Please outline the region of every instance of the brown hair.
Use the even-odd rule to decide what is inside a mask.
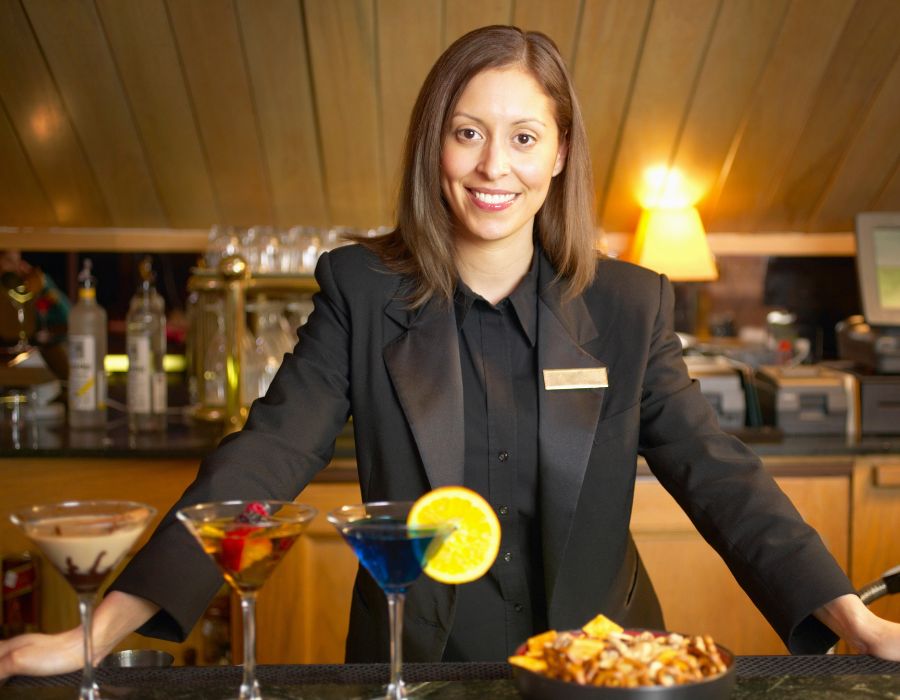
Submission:
[[[496,25],[473,30],[455,41],[437,60],[424,82],[412,112],[406,140],[397,210],[397,228],[387,236],[361,241],[377,252],[389,268],[414,279],[412,306],[420,306],[433,296],[451,300],[457,277],[453,256],[452,218],[440,191],[440,161],[443,142],[453,110],[469,81],[483,70],[518,65],[529,71],[553,101],[560,138],[567,140],[568,152],[564,170],[552,180],[546,199],[535,218],[540,244],[558,274],[565,281],[567,294],[573,296],[584,290],[594,278],[595,268],[592,177],[587,141],[579,106],[565,64],[552,40],[540,32],[525,32],[517,27]]]

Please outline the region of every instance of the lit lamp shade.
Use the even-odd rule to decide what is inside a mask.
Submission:
[[[718,273],[699,213],[695,207],[678,208],[651,208],[643,211],[629,251],[624,259],[666,275],[673,281],[707,281],[717,279]]]

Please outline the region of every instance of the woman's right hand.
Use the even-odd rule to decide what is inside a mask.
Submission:
[[[25,634],[0,642],[0,681],[14,675],[47,676],[79,670],[83,665],[83,629],[79,626],[70,630],[55,634]],[[160,609],[156,605],[144,599],[114,590],[96,608],[93,621],[93,661],[95,665],[101,660],[126,636],[152,617]]]
[[[45,676],[65,673],[77,670],[82,667],[82,627],[78,627],[58,634],[25,634],[0,642],[0,680],[15,675]]]

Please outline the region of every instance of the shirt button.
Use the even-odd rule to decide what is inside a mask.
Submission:
[[[521,612],[524,610],[524,606],[520,603],[515,603],[514,608],[515,612]]]
[[[505,516],[508,514],[509,510],[508,506],[504,505],[499,507],[498,511],[501,516]]]
[[[498,458],[500,462],[505,462],[507,461],[509,457],[509,453],[505,451],[501,451],[498,455]]]
[[[510,563],[512,559],[512,555],[511,552],[505,552],[503,556],[504,561],[508,563],[509,561]]]

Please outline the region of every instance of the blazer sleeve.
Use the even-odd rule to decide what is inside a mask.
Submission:
[[[178,509],[194,503],[234,499],[266,499],[293,500],[320,469],[330,462],[335,440],[349,417],[349,347],[350,325],[346,301],[334,274],[331,256],[324,254],[317,265],[316,277],[320,290],[314,297],[314,312],[298,333],[299,341],[291,354],[286,355],[266,395],[253,404],[244,429],[223,439],[218,448],[202,461],[197,476],[161,522],[154,534],[109,588],[144,598],[160,606],[160,612],[137,631],[150,636],[179,641],[186,637],[224,581],[220,572],[174,515]]]
[[[714,413],[695,380],[690,379],[682,355],[681,344],[673,329],[674,298],[671,285],[663,275],[660,279],[658,307],[651,340],[641,402],[640,451],[657,478],[680,505],[709,544],[722,556],[735,578],[793,653],[824,653],[837,639],[835,635],[812,615],[814,610],[839,596],[856,592],[819,537],[763,468],[760,459],[738,439],[721,431]]]

